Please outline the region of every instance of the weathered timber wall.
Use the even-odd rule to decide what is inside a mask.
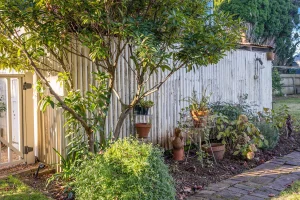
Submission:
[[[242,50],[228,52],[228,54],[218,64],[200,68],[196,70],[187,73],[185,69],[176,72],[158,91],[147,98],[155,102],[155,106],[150,109],[152,126],[150,135],[150,139],[153,143],[158,144],[166,148],[171,148],[171,137],[179,119],[179,113],[182,107],[188,106],[186,102],[180,100],[191,95],[194,88],[200,97],[203,89],[207,88],[207,93],[212,93],[210,101],[215,101],[238,102],[238,96],[245,94],[248,95],[247,103],[251,105],[255,110],[260,110],[264,107],[271,107],[272,97],[271,62],[266,60],[266,55],[262,52],[254,52]],[[59,111],[48,108],[46,113],[39,113],[40,120],[38,142],[39,150],[37,154],[41,160],[50,163],[57,163],[58,159],[51,147],[53,147],[61,151],[65,150],[65,142],[63,134],[63,120]],[[75,87],[83,92],[88,90],[93,81],[91,72],[96,71],[96,66],[91,62],[73,55],[69,55],[72,63],[76,67],[73,72],[73,75]],[[136,85],[134,80],[134,76],[124,59],[119,61],[119,66],[117,76],[116,89],[121,96],[125,103],[129,103],[136,90]],[[111,99],[111,103],[105,129],[107,133],[113,130],[117,122],[118,117],[121,111],[121,105],[114,94]],[[122,128],[121,137],[125,137],[134,134],[134,117],[132,113],[126,119]],[[159,73],[152,76],[147,85],[148,87],[162,80],[166,73]],[[123,56],[129,60],[129,54],[126,50]],[[88,55],[88,50],[81,48],[83,54]],[[263,63],[261,66],[256,58],[260,58]],[[51,77],[53,85],[55,85],[55,77]],[[55,86],[56,90],[60,90],[58,86]],[[61,95],[63,95],[63,91],[60,91]]]

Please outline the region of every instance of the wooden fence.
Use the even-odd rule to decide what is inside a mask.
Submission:
[[[205,67],[187,73],[184,68],[177,72],[161,87],[159,91],[146,98],[155,102],[155,106],[150,109],[152,126],[150,134],[150,139],[154,144],[158,144],[166,148],[171,148],[171,137],[179,119],[179,113],[188,103],[181,100],[191,95],[194,89],[200,98],[203,88],[207,88],[207,93],[212,93],[211,99],[212,103],[216,101],[239,102],[239,96],[247,95],[246,102],[252,106],[255,110],[260,110],[264,107],[271,107],[272,95],[271,69],[272,65],[270,61],[267,61],[265,53],[242,50],[230,51],[218,64]],[[61,111],[48,108],[45,113],[39,113],[39,119],[38,150],[37,155],[43,161],[49,163],[56,163],[59,159],[51,148],[55,148],[62,152],[65,150],[65,141],[63,133],[63,121]],[[116,89],[125,101],[128,104],[135,93],[136,87],[134,79],[134,74],[127,65],[124,60],[120,60],[117,75]],[[75,87],[83,92],[88,90],[89,84],[93,83],[91,72],[96,70],[95,65],[90,61],[77,57],[74,55],[70,55],[73,64],[77,67],[73,72]],[[114,94],[111,99],[111,105],[109,109],[106,126],[106,133],[112,132],[116,124],[121,111],[121,105]],[[131,113],[129,117],[125,120],[121,133],[121,138],[134,134],[134,115]],[[148,83],[147,87],[160,81],[167,74],[163,73],[153,74]],[[59,86],[55,86],[55,77],[51,77],[53,85],[59,90]],[[88,55],[88,51],[82,47],[82,53]],[[125,52],[125,57],[129,57],[127,52]],[[261,59],[262,64],[257,60]],[[63,91],[60,92],[63,96]]]
[[[289,95],[290,94],[299,94],[300,92],[300,74],[280,74],[282,86],[282,93],[285,94]]]

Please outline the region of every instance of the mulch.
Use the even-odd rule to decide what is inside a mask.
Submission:
[[[183,161],[174,161],[170,155],[165,156],[165,161],[169,166],[173,177],[175,181],[176,187],[177,199],[184,199],[185,197],[193,195],[198,190],[202,190],[211,183],[215,183],[241,173],[247,170],[254,168],[259,165],[267,161],[276,157],[280,157],[294,151],[300,147],[300,133],[295,133],[292,138],[287,139],[285,134],[282,134],[277,145],[273,150],[267,151],[263,151],[259,150],[253,160],[248,161],[235,158],[225,153],[225,156],[223,160],[217,162],[217,164],[211,162],[203,166],[197,157],[196,151],[190,151],[188,158]]]
[[[195,150],[191,149],[189,153],[188,158],[183,161],[174,161],[171,154],[165,154],[165,161],[169,167],[175,182],[176,187],[177,199],[183,199],[194,194],[197,190],[201,190],[211,183],[215,183],[233,176],[255,167],[273,158],[283,156],[299,148],[300,146],[300,133],[294,134],[292,139],[287,139],[285,135],[281,135],[279,142],[273,150],[269,151],[260,151],[256,152],[256,157],[252,160],[248,161],[235,158],[227,154],[226,153],[224,159],[216,164],[213,162],[204,162],[204,165],[199,161],[198,156]],[[61,181],[53,181],[46,188],[47,181],[53,174],[49,173],[41,174],[35,179],[32,172],[17,177],[23,181],[23,182],[45,194],[45,195],[54,199],[63,200],[68,199],[68,190]],[[35,165],[23,165],[25,164],[7,168],[2,168],[0,171],[0,176],[10,174],[33,166]]]

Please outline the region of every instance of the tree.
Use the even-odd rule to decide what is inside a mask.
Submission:
[[[277,57],[274,64],[281,65],[288,65],[292,61],[296,48],[299,43],[298,33],[292,31],[294,30],[299,22],[299,17],[297,14],[297,9],[300,5],[300,1],[284,0],[215,0],[219,10],[235,15],[248,23],[247,38],[251,43],[255,43],[274,46]]]
[[[158,90],[173,74],[181,68],[185,68],[189,71],[211,63],[216,63],[224,56],[226,51],[234,49],[239,39],[241,26],[239,21],[234,21],[230,16],[217,12],[211,15],[208,11],[207,0],[198,1],[164,0],[147,1],[127,0],[108,0],[104,1],[94,0],[68,0],[64,1],[58,0],[0,0],[0,48],[2,57],[0,63],[2,68],[8,67],[16,69],[26,69],[33,70],[50,91],[51,96],[44,96],[44,105],[60,106],[69,114],[71,121],[79,123],[88,137],[90,151],[93,151],[94,139],[93,134],[103,126],[110,97],[114,92],[118,97],[123,109],[114,131],[115,138],[119,137],[121,126],[132,108],[142,99]],[[95,109],[91,108],[88,101],[83,99],[92,98],[90,93],[82,95],[74,90],[72,75],[73,64],[67,57],[71,53],[94,62],[99,71],[104,71],[107,75],[99,74],[99,80],[102,84],[107,78],[108,84],[99,91],[95,85],[91,87],[100,94],[97,102],[93,102]],[[114,87],[117,80],[116,74],[119,59],[125,59],[128,64],[128,69],[134,71],[137,90],[127,106]],[[65,84],[68,92],[66,98],[59,97],[48,82],[42,71],[47,71],[58,74],[60,78]],[[151,75],[163,71],[168,71],[167,75],[159,82],[149,88],[144,88]],[[89,56],[84,55],[75,47],[78,42],[90,50]],[[124,53],[125,49],[130,49],[130,59],[126,60]],[[60,69],[55,69],[49,62],[59,63]],[[172,60],[172,64],[168,64],[168,60]],[[102,141],[106,134],[102,133]],[[77,126],[73,122],[72,126]]]

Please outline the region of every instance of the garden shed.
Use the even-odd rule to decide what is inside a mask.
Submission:
[[[262,110],[265,107],[272,108],[272,87],[271,74],[272,62],[267,59],[266,53],[270,51],[271,47],[246,43],[240,45],[239,50],[227,52],[226,56],[216,65],[210,65],[188,73],[183,68],[175,73],[156,93],[152,94],[148,100],[152,100],[156,104],[150,110],[150,118],[152,125],[149,140],[167,149],[171,148],[171,139],[174,129],[178,124],[180,110],[188,104],[183,99],[191,95],[194,89],[200,97],[205,89],[212,94],[210,100],[212,102],[220,101],[236,103],[242,101],[251,106],[254,111]],[[34,99],[34,124],[35,128],[34,147],[34,154],[42,161],[48,163],[56,163],[60,160],[53,150],[53,147],[64,154],[66,142],[64,135],[64,118],[60,109],[53,109],[49,106],[45,112],[40,112],[37,105],[38,97],[35,92]],[[95,71],[95,66],[90,61],[79,58],[74,55],[69,55],[76,67],[73,73],[75,87],[82,92],[88,90],[89,86],[92,82],[91,72]],[[129,103],[134,93],[135,87],[133,79],[134,75],[128,68],[125,61],[119,60],[118,80],[116,83],[116,89],[121,96]],[[112,96],[105,129],[107,134],[111,132],[117,121],[117,118],[121,112],[121,104],[118,102],[116,94]],[[132,112],[126,119],[122,127],[121,137],[133,135],[135,131],[134,124],[135,116]],[[57,92],[62,96],[64,91],[56,81],[57,77],[49,76],[48,79]],[[150,79],[151,82],[159,82],[164,73],[153,75]],[[82,47],[78,46],[83,54],[88,55],[88,50]],[[34,83],[38,80],[33,76]]]
[[[194,90],[200,98],[205,88],[207,93],[211,93],[210,102],[220,101],[236,103],[242,101],[251,106],[253,110],[258,111],[265,107],[272,108],[271,61],[267,60],[266,54],[271,48],[249,44],[241,44],[239,50],[227,52],[226,56],[216,65],[210,65],[188,73],[183,69],[178,71],[155,93],[148,98],[156,104],[150,110],[150,120],[152,124],[149,140],[167,149],[171,148],[171,138],[179,120],[179,112],[188,104],[183,99],[191,95]],[[41,161],[51,164],[58,163],[59,159],[53,148],[64,154],[66,143],[64,132],[64,119],[62,110],[48,107],[45,112],[40,111],[38,104],[39,96],[35,88],[27,88],[23,85],[27,83],[37,84],[37,76],[30,73],[17,73],[4,71],[1,75],[4,82],[17,80],[6,85],[0,84],[1,97],[8,107],[6,114],[1,114],[0,121],[2,142],[8,142],[11,146],[6,145],[2,152],[2,159],[7,155],[7,160],[1,160],[2,165],[7,165],[16,158],[16,162],[24,162],[33,163],[36,155]],[[77,89],[83,92],[88,90],[90,85],[93,81],[91,73],[96,70],[94,64],[75,55],[69,54],[70,58],[76,67],[73,73],[74,84]],[[118,80],[116,84],[116,89],[129,103],[136,87],[133,80],[134,75],[126,66],[126,62],[120,59],[119,63]],[[112,95],[111,102],[105,128],[107,135],[111,132],[117,121],[117,118],[121,111],[121,106],[116,95]],[[136,117],[132,112],[126,119],[121,132],[121,137],[133,135],[135,131],[134,122]],[[57,77],[46,74],[51,85],[60,96],[64,96],[64,89],[57,81]],[[165,75],[161,73],[150,76],[150,82],[154,83],[159,81]],[[89,54],[88,50],[79,46],[83,54]],[[13,95],[17,90],[21,92],[19,96]],[[7,93],[7,88],[11,88],[11,93]],[[10,104],[6,99],[13,99]],[[19,127],[19,132],[15,130]]]

